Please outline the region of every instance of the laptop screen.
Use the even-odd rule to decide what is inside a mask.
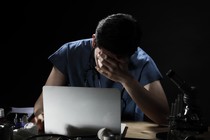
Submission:
[[[97,135],[97,132],[102,128],[107,128],[111,130],[115,134],[121,134],[121,94],[119,90],[114,88],[76,87],[62,86],[43,86],[43,93],[44,115],[45,119],[44,123],[45,133],[60,134],[70,136],[80,136]]]

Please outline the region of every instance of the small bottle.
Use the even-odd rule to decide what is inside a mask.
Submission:
[[[28,116],[27,115],[23,115],[21,119],[22,121],[22,127],[24,127],[28,122]]]
[[[0,140],[12,140],[13,138],[13,129],[11,124],[7,122],[5,114],[4,108],[0,108]]]
[[[20,122],[22,122],[20,117],[19,117],[17,113],[15,114],[14,123],[14,129],[18,129],[22,127],[22,123]]]
[[[4,131],[4,122],[5,118],[4,109],[2,108],[0,108],[0,139],[3,139]]]
[[[4,108],[0,108],[0,125],[3,125],[4,124],[6,120],[5,117]]]

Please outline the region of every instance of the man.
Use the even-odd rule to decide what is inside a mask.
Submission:
[[[92,38],[78,40],[66,43],[60,47],[57,51],[52,54],[49,58],[53,65],[52,71],[50,73],[45,85],[56,86],[74,86],[85,87],[83,86],[97,87],[120,88],[122,95],[122,120],[131,120],[140,121],[144,120],[144,115],[156,123],[161,124],[166,123],[169,112],[169,108],[166,96],[160,82],[162,76],[152,58],[140,48],[141,32],[138,23],[131,15],[122,13],[116,13],[108,16],[100,21],[99,22],[95,32],[92,36]],[[35,120],[37,124],[43,123],[44,119],[42,93],[34,105]],[[43,129],[42,124],[40,129]]]

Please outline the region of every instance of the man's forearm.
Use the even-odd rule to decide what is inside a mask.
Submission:
[[[37,116],[40,114],[43,114],[43,100],[42,93],[36,102],[34,106],[34,115]]]

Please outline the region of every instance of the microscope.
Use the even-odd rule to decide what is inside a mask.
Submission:
[[[171,110],[168,120],[169,118],[169,131],[167,135],[167,140],[196,140],[195,136],[205,132],[208,131],[208,127],[204,121],[203,120],[201,115],[201,111],[199,108],[196,97],[198,92],[196,87],[190,85],[180,77],[172,70],[170,69],[166,74],[169,78],[181,91],[182,92],[178,94],[176,99],[175,99],[174,103],[171,104]]]

